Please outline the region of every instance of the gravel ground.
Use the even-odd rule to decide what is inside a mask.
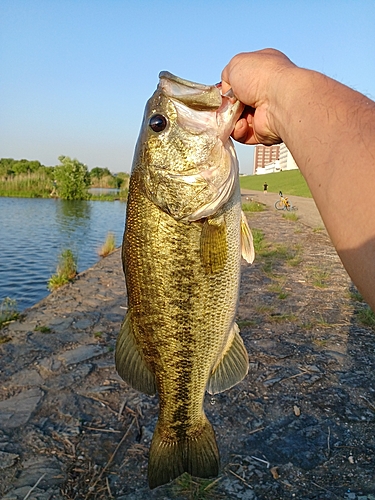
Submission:
[[[157,416],[157,398],[145,396],[126,386],[114,370],[113,351],[126,304],[119,250],[84,273],[72,284],[54,293],[26,312],[22,320],[11,323],[0,332],[4,341],[0,346],[0,497],[8,500],[29,499],[214,499],[272,500],[283,499],[334,499],[375,500],[375,336],[371,322],[371,313],[354,288],[323,229],[308,227],[304,220],[289,220],[271,208],[263,212],[249,214],[249,221],[260,248],[254,265],[243,264],[238,321],[250,359],[250,370],[245,380],[230,390],[213,398],[207,395],[205,405],[208,416],[214,427],[221,455],[221,471],[217,480],[203,481],[183,476],[171,484],[149,491],[146,477],[148,451]]]

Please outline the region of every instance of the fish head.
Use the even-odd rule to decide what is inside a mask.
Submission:
[[[147,103],[133,161],[132,173],[136,173],[143,192],[154,204],[177,220],[190,222],[213,215],[229,200],[238,181],[238,162],[230,135],[243,109],[243,105],[238,100],[222,95],[218,85],[203,85],[179,78],[168,72],[161,72],[157,89]]]

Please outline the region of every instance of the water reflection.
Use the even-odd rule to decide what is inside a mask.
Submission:
[[[91,214],[91,205],[89,202],[82,200],[73,200],[75,201],[67,200],[57,200],[57,218],[61,218],[62,220],[74,218],[75,219],[89,219]]]
[[[55,272],[59,253],[68,248],[74,252],[78,260],[78,272],[83,271],[99,260],[97,249],[103,244],[109,230],[115,234],[117,245],[121,245],[125,216],[125,203],[118,201],[111,202],[79,201],[66,201],[55,199],[20,199],[0,197],[0,223],[1,227],[0,250],[1,261],[0,268],[0,301],[7,296],[16,299],[20,310],[32,305],[48,294],[46,285],[50,276]]]

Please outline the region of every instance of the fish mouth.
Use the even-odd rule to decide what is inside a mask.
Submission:
[[[219,108],[222,104],[221,91],[214,85],[207,85],[201,84],[180,78],[167,71],[162,71],[159,75],[159,87],[166,96],[179,101],[190,108],[199,111],[211,111]]]
[[[206,85],[183,79],[178,77],[167,71],[162,71],[159,75],[159,87],[164,94],[174,102],[178,115],[181,126],[188,127],[194,134],[209,129],[218,130],[218,136],[224,144],[230,136],[234,128],[235,124],[241,115],[244,106],[234,95],[232,91],[222,95],[221,83],[213,85]]]

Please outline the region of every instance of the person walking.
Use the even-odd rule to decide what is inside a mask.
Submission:
[[[267,194],[268,184],[265,182],[263,186],[264,192],[264,194]]]

